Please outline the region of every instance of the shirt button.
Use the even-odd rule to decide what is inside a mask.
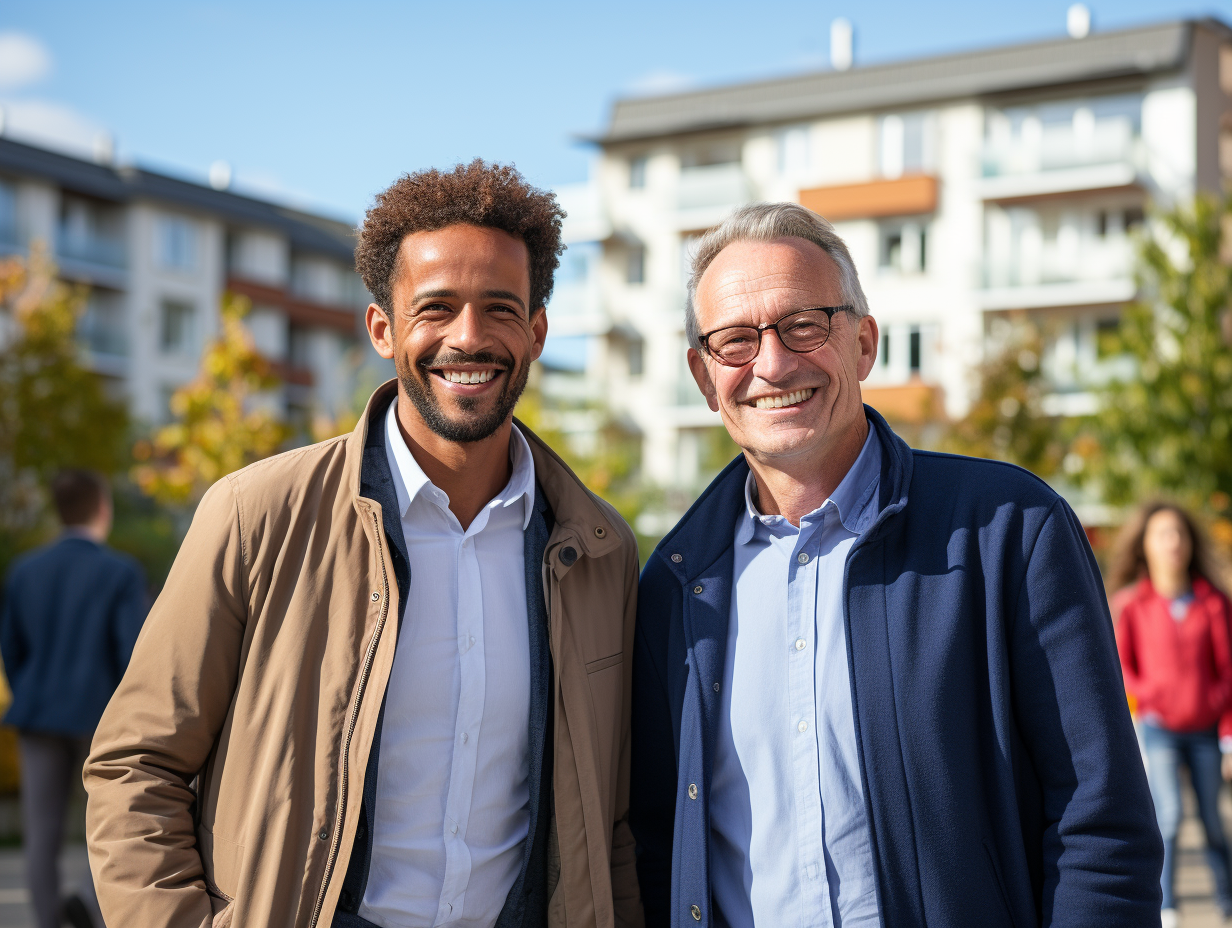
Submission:
[[[690,907],[690,912],[692,916],[695,921],[701,921],[701,911],[699,907],[695,904]]]
[[[458,824],[452,824],[450,828],[451,834],[457,834],[458,830]]]
[[[797,651],[801,651],[805,649],[808,643],[802,638],[798,638],[795,643],[795,648]]]
[[[679,553],[671,554],[671,559],[673,563],[677,563],[678,564],[682,562],[683,558]]]
[[[721,688],[721,684],[718,682],[713,683],[713,689],[716,693],[720,692]]]
[[[802,733],[806,732],[808,727],[808,723],[802,719],[798,725],[798,732]]]
[[[798,555],[797,559],[800,564],[806,564],[809,560],[809,554],[802,552]]]
[[[468,741],[468,733],[464,732],[461,735],[461,742],[465,745]]]
[[[696,800],[698,793],[698,789],[695,783],[691,783],[688,787],[688,795],[691,800]]]

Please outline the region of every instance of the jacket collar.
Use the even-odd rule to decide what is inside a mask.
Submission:
[[[735,520],[745,504],[745,483],[750,472],[744,455],[740,454],[721,472],[656,548],[666,565],[682,584],[688,582],[717,561],[732,545]],[[864,408],[871,428],[876,429],[881,443],[881,477],[877,516],[872,527],[861,540],[861,545],[882,531],[886,521],[906,507],[914,459],[910,447],[896,435],[879,413],[865,404]]]
[[[558,527],[571,531],[586,557],[599,557],[617,549],[621,542],[615,527],[596,499],[558,455],[521,422],[514,419],[531,449],[535,476]],[[354,430],[346,440],[346,480],[358,504],[371,502],[361,490],[363,457],[370,429],[382,430],[384,423],[379,415],[397,395],[397,380],[392,378],[374,391]]]

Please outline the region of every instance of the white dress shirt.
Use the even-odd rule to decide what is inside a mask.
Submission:
[[[859,457],[829,499],[795,526],[782,517],[761,515],[755,503],[756,484],[751,473],[746,484],[746,506],[735,526],[734,582],[711,792],[711,879],[714,901],[724,923],[734,928],[772,925],[786,928],[873,928],[880,927],[870,837],[860,776],[844,627],[843,586],[846,558],[857,538],[873,525],[878,511],[881,459],[880,442],[872,426]]]
[[[386,928],[427,928],[441,925],[488,928],[496,922],[521,867],[529,824],[529,757],[530,655],[524,567],[524,530],[534,510],[535,479],[530,447],[515,425],[510,441],[511,477],[505,488],[485,506],[465,531],[450,510],[447,495],[431,483],[411,455],[397,425],[395,401],[386,419],[386,449],[396,490],[410,566],[410,581],[388,689],[380,744],[371,865],[359,916]]]

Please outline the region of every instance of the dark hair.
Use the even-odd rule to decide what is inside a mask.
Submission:
[[[1191,542],[1189,573],[1191,579],[1201,578],[1215,585],[1218,573],[1211,559],[1208,545],[1203,532],[1187,511],[1177,504],[1162,500],[1145,503],[1123,527],[1116,542],[1109,573],[1108,588],[1115,591],[1128,586],[1147,576],[1147,564],[1144,548],[1144,539],[1148,522],[1159,512],[1170,512],[1176,515],[1187,529]]]
[[[87,470],[72,469],[59,472],[51,483],[52,496],[61,522],[66,526],[77,526],[89,523],[98,516],[109,489],[106,479],[99,473]]]
[[[462,224],[499,229],[524,242],[529,254],[530,312],[546,305],[553,288],[553,279],[563,247],[561,237],[563,213],[553,194],[530,186],[513,166],[492,164],[476,159],[469,164],[455,166],[449,173],[433,169],[404,175],[377,196],[361,227],[356,255],[356,268],[377,305],[392,314],[391,292],[402,242],[408,234]]]

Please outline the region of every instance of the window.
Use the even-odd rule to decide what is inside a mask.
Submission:
[[[890,361],[890,331],[888,327],[880,332],[881,364],[887,368]]]
[[[921,332],[919,326],[911,326],[909,333],[909,368],[912,374],[919,374],[921,367]]]
[[[90,292],[86,307],[78,326],[78,335],[92,353],[117,357],[128,355],[128,343],[123,296],[119,293],[95,287]]]
[[[189,302],[170,299],[162,300],[160,311],[160,347],[165,354],[194,354],[196,350],[196,328],[195,307]]]
[[[681,158],[681,168],[686,171],[691,169],[739,163],[741,159],[741,147],[739,142],[734,140],[701,143],[693,146],[682,153]]]
[[[637,244],[629,246],[627,254],[626,282],[630,284],[644,284],[645,278],[646,250],[644,245]]]
[[[881,118],[879,128],[879,166],[881,175],[892,180],[906,174],[920,173],[930,169],[932,160],[931,141],[931,121],[926,113],[889,114]]]
[[[629,377],[639,377],[643,374],[644,366],[644,343],[641,339],[631,340],[628,346],[627,359]]]
[[[806,172],[809,166],[809,132],[807,126],[798,126],[785,129],[778,134],[778,170],[781,175],[789,177],[797,176]]]
[[[927,228],[922,222],[909,222],[893,221],[882,224],[880,236],[879,267],[885,270],[904,273],[923,273],[927,266]]]
[[[158,220],[156,228],[156,256],[159,266],[166,269],[188,271],[195,269],[197,261],[197,239],[195,226],[190,220],[180,217],[164,217]]]
[[[1130,207],[1125,210],[1124,215],[1124,227],[1127,232],[1132,230],[1142,225],[1144,221],[1144,210],[1140,207]]]
[[[646,185],[647,156],[638,156],[630,160],[629,165],[629,187],[632,189],[644,189]]]
[[[0,180],[0,242],[12,244],[17,244],[16,199],[16,192],[14,186],[4,180]]]

